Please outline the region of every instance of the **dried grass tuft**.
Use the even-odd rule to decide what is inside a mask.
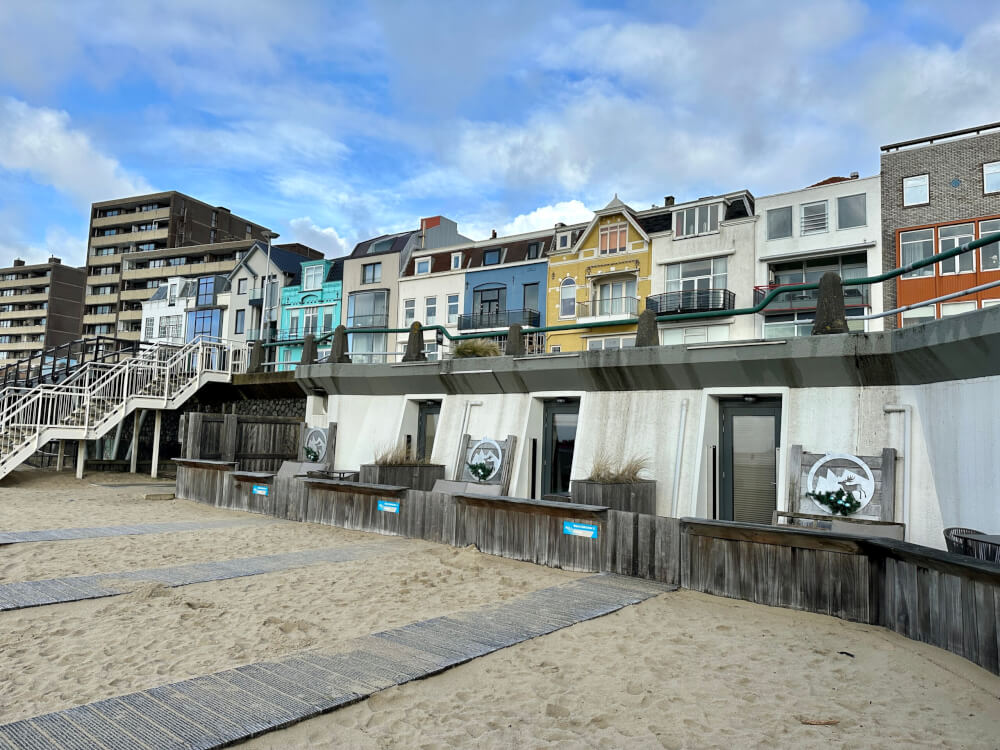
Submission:
[[[406,448],[400,444],[390,443],[379,448],[376,452],[374,463],[380,466],[401,466],[428,465],[430,461],[412,456],[408,455]]]
[[[649,459],[643,456],[637,456],[626,459],[614,459],[605,453],[600,453],[594,460],[588,481],[612,484],[635,483],[645,478],[639,475],[648,469]]]
[[[453,358],[491,357],[503,355],[499,346],[496,342],[489,339],[468,339],[458,342],[454,348],[453,353]]]

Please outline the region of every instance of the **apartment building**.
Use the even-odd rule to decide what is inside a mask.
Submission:
[[[15,259],[11,267],[0,269],[0,365],[8,364],[39,352],[80,338],[86,275],[84,269],[62,265],[60,258],[50,257],[46,263],[27,265],[23,260]]]
[[[141,333],[143,301],[149,299],[165,280],[174,276],[192,278],[229,272],[254,241],[267,238],[268,229],[233,214],[225,207],[210,205],[178,192],[170,191],[96,203],[92,204],[87,251],[85,308],[83,322],[83,335],[112,335],[127,339],[138,339]]]
[[[537,327],[545,324],[546,252],[551,244],[553,230],[497,238],[495,230],[490,238],[470,244],[414,252],[402,273],[399,283],[399,318],[401,327],[407,327],[415,320],[427,325],[443,325],[452,333],[496,332],[494,339],[501,347],[505,346],[508,326]],[[544,352],[544,334],[526,336],[527,352]],[[439,357],[438,346],[433,340],[425,340],[425,354],[430,361]],[[397,351],[405,350],[406,336],[398,336]]]
[[[847,279],[876,275],[882,271],[881,183],[878,175],[861,179],[856,172],[847,177],[833,177],[804,189],[759,197],[756,202],[757,214],[756,233],[757,261],[755,271],[754,305],[773,290],[789,285],[818,282],[825,272],[832,271]],[[763,339],[811,335],[819,293],[815,290],[778,294],[759,317]],[[879,286],[844,286],[845,308],[850,330],[883,330],[882,318],[863,320],[866,316],[882,312],[882,294]]]
[[[881,195],[883,263],[887,269],[942,253],[969,241],[1000,230],[1000,123],[985,125],[887,145],[881,148]],[[883,285],[883,299],[886,311],[1000,282],[1000,245],[994,243],[976,251],[907,273],[896,280]],[[913,325],[932,319],[968,312],[1000,303],[1000,285],[943,300],[887,318],[887,325]]]

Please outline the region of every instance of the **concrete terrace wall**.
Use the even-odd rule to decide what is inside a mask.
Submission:
[[[418,401],[432,399],[443,403],[431,460],[446,465],[446,476],[452,479],[462,433],[473,437],[518,438],[509,494],[531,497],[531,442],[541,444],[544,401],[579,398],[579,422],[571,478],[585,479],[598,452],[649,458],[649,477],[657,480],[657,515],[713,517],[710,447],[718,445],[719,403],[726,397],[771,396],[782,400],[777,509],[789,511],[787,458],[792,445],[802,445],[806,451],[877,455],[887,446],[898,452],[894,519],[908,524],[906,540],[943,548],[942,527],[956,525],[995,530],[994,488],[1000,485],[1000,466],[994,450],[1000,439],[1000,309],[990,309],[898,331],[699,347],[676,346],[537,357],[460,360],[414,365],[317,365],[299,368],[296,379],[310,395],[306,420],[313,426],[339,425],[335,468],[354,469],[371,460],[378,448],[416,434]],[[904,414],[884,412],[887,405],[911,406],[911,445],[904,444]],[[907,476],[910,490],[906,508],[902,489]]]

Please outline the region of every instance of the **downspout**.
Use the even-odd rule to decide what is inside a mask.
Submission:
[[[681,403],[681,408],[677,438],[677,443],[675,453],[675,466],[673,480],[673,486],[671,502],[671,517],[677,517],[681,470],[682,466],[684,436],[685,432],[689,400],[688,398],[684,398]]]
[[[461,441],[462,437],[466,432],[472,406],[482,406],[484,402],[480,400],[475,401],[466,401],[464,411],[462,425],[459,435],[459,449],[461,446]],[[455,465],[455,474],[454,472],[455,481],[461,481],[461,468],[463,464],[463,457],[457,454]]]
[[[905,404],[887,404],[883,406],[884,413],[903,413],[904,419],[903,450],[904,469],[902,481],[902,519],[905,526],[904,538],[910,534],[910,478],[913,464],[912,455],[912,437],[911,433],[912,415],[912,406]]]

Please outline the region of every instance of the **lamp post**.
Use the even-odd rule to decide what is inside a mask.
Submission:
[[[271,250],[271,242],[273,238],[277,238],[281,235],[268,229],[262,232],[267,241],[267,256],[265,274],[265,280],[263,293],[264,297],[262,307],[262,313],[260,325],[260,334],[263,338],[266,323],[269,323],[269,294],[271,270],[270,260]]]

